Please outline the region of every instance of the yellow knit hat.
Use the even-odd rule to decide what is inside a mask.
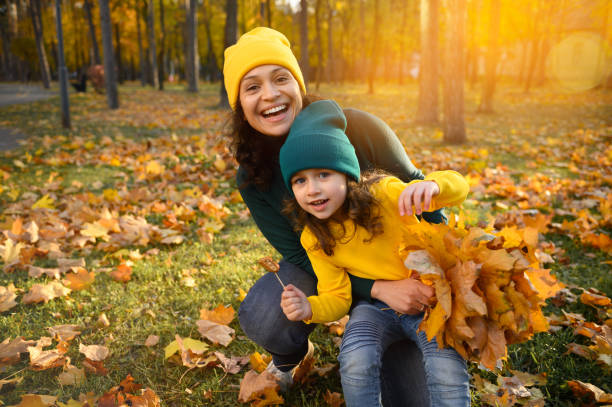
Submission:
[[[224,54],[225,59],[223,73],[230,106],[235,109],[238,98],[240,82],[244,75],[257,66],[269,64],[282,66],[290,71],[304,93],[307,93],[302,73],[296,58],[290,48],[290,42],[281,32],[265,27],[257,27],[241,36],[237,43],[227,48]]]

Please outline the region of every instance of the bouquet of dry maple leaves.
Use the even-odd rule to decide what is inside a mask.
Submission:
[[[538,256],[547,254],[538,250],[538,235],[546,226],[541,217],[530,219],[526,217],[516,224],[503,226],[497,231],[492,225],[486,228],[470,227],[452,219],[449,224],[430,224],[425,222],[409,227],[399,248],[400,254],[405,260],[406,267],[418,273],[420,280],[434,287],[437,304],[427,311],[420,326],[430,340],[435,337],[440,347],[451,346],[467,360],[478,362],[492,370],[507,354],[506,345],[528,340],[534,333],[548,331],[548,323],[541,310],[544,300],[554,294],[563,287],[546,269],[541,268]]]

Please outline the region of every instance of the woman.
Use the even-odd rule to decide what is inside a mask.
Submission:
[[[240,165],[236,176],[240,192],[258,227],[266,238],[283,256],[278,274],[284,282],[293,284],[309,296],[316,292],[316,279],[310,263],[290,220],[281,213],[283,200],[289,193],[282,179],[278,159],[279,151],[296,116],[310,102],[299,66],[286,37],[275,30],[259,27],[242,36],[237,43],[225,50],[224,79],[229,101],[233,110],[231,134],[236,159]],[[282,288],[274,276],[268,272],[255,283],[242,303],[239,312],[240,324],[247,336],[273,355],[268,370],[277,376],[283,390],[291,385],[296,366],[313,351],[308,336],[315,326],[287,320],[280,307]],[[429,303],[434,290],[414,279],[394,281],[372,280],[351,277],[354,298],[350,321],[345,332],[341,349],[341,376],[345,395],[360,383],[359,343],[382,332],[371,332],[376,322],[371,309],[370,300],[380,300],[396,311],[407,314],[416,314],[423,311],[422,304]],[[405,181],[424,178],[422,173],[411,163],[395,134],[384,122],[372,115],[355,109],[345,109],[347,124],[346,133],[354,147],[362,170],[380,168]],[[421,353],[410,341],[395,342],[390,336],[386,342],[391,344],[385,353],[381,368],[382,397],[385,406],[425,405],[429,404]],[[423,213],[424,218],[431,222],[443,222],[441,212]],[[422,198],[413,202],[418,211],[423,205]]]

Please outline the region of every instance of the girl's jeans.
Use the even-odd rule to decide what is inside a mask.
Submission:
[[[242,328],[248,337],[272,355],[275,366],[287,371],[300,362],[306,353],[308,347],[307,340],[315,325],[289,321],[284,315],[280,307],[282,288],[277,278],[270,273],[266,273],[250,289],[239,310],[239,320]],[[382,399],[384,407],[404,407],[409,406],[420,407],[428,405],[429,395],[426,383],[421,352],[411,340],[402,340],[392,343],[395,339],[387,341],[382,361],[382,370],[376,374],[378,394],[382,388]],[[310,274],[287,262],[281,260],[278,275],[285,284],[292,284],[299,288],[307,295],[316,294],[316,282]],[[346,353],[348,358],[361,355],[358,345],[352,352]],[[355,309],[351,314],[351,319],[355,317]],[[381,362],[379,358],[378,365],[380,370]]]
[[[382,355],[392,342],[407,338],[415,342],[422,353],[427,385],[431,399],[427,406],[470,406],[469,379],[465,360],[452,348],[439,349],[435,338],[428,342],[424,332],[416,332],[424,314],[414,315],[397,314],[381,301],[370,303],[362,301],[354,307],[344,335],[339,357],[341,378],[346,407],[361,406],[381,406],[380,396],[381,388],[380,372]]]

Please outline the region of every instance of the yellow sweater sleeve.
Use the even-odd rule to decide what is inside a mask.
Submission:
[[[389,177],[382,180],[375,188],[381,188],[392,201],[397,204],[400,195],[407,186],[416,183],[426,181],[434,181],[439,187],[440,193],[433,198],[431,206],[427,211],[433,211],[444,207],[458,205],[462,203],[466,198],[469,191],[469,185],[464,177],[456,171],[447,170],[445,171],[436,171],[427,175],[424,180],[414,180],[409,183],[405,183],[394,177]]]
[[[315,241],[315,237],[306,229],[302,234],[302,244],[306,250],[318,280],[317,287],[318,295],[307,297],[312,309],[312,318],[305,323],[320,323],[331,322],[339,319],[348,313],[352,301],[351,292],[351,284],[347,271],[333,264],[330,257],[325,255],[321,250],[312,250],[312,246]]]

